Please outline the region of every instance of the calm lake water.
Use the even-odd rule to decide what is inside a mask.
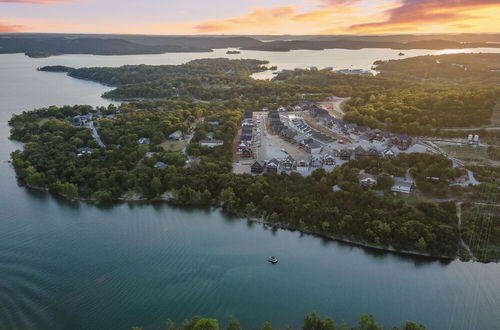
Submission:
[[[140,56],[63,56],[44,59],[30,59],[22,55],[0,55],[0,329],[129,329],[137,324],[147,329],[160,329],[169,318],[178,322],[195,314],[223,319],[233,314],[247,327],[256,327],[268,320],[278,327],[300,325],[304,314],[313,310],[354,324],[361,312],[374,314],[381,323],[388,326],[410,319],[424,324],[430,329],[500,329],[500,265],[456,262],[448,263],[376,252],[286,231],[274,231],[223,215],[218,211],[176,209],[165,205],[123,204],[108,208],[100,208],[90,204],[64,202],[41,192],[31,192],[17,186],[13,170],[8,162],[10,152],[22,146],[9,140],[7,122],[12,113],[50,105],[78,104],[107,105],[107,101],[99,98],[108,88],[95,83],[73,79],[61,74],[34,71],[37,66],[61,64],[75,67],[132,64],[178,64],[194,58],[226,56],[224,51],[206,54],[175,54]],[[303,51],[288,53],[243,52],[241,56],[266,59],[283,68],[315,65],[320,66],[353,67],[370,68],[372,60],[397,57],[397,50],[370,50],[354,51],[332,50],[323,52]],[[273,267],[264,260],[270,255],[277,255],[281,261]]]

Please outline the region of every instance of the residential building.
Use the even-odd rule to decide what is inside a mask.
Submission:
[[[391,148],[386,148],[382,153],[384,157],[390,158],[395,157],[396,154],[395,153]]]
[[[328,154],[324,156],[324,165],[331,166],[335,165],[336,163],[335,157],[333,155],[329,154]]]
[[[376,176],[366,173],[362,171],[362,172],[359,173],[358,178],[359,185],[364,188],[372,188],[376,186],[378,182]]]
[[[323,165],[323,159],[319,156],[315,155],[311,157],[310,167],[311,166],[313,168],[321,168]]]
[[[140,138],[136,141],[140,144],[150,144],[151,142],[151,140],[150,139],[145,137],[142,137]]]
[[[350,160],[352,155],[352,151],[347,149],[341,149],[339,153],[339,158],[342,160],[346,161]]]
[[[263,172],[266,164],[263,162],[256,160],[251,166],[251,172],[254,173],[259,174]]]
[[[282,170],[286,171],[290,171],[294,170],[296,165],[296,161],[289,155],[281,162],[280,166]]]
[[[164,169],[168,168],[168,165],[166,163],[162,162],[158,162],[154,164],[154,168],[157,168]]]
[[[316,154],[320,153],[322,149],[322,145],[319,143],[315,141],[314,142],[307,144],[306,147],[307,151],[312,154]]]
[[[200,145],[204,147],[208,147],[211,148],[221,146],[224,144],[224,141],[220,140],[203,140],[199,142]]]
[[[396,192],[404,193],[406,194],[410,194],[415,186],[415,183],[411,180],[409,180],[403,177],[393,177],[394,183],[395,184],[391,187],[391,191]]]
[[[278,171],[279,166],[280,162],[277,159],[273,158],[269,162],[268,161],[266,166],[268,174],[269,173],[277,173]]]
[[[179,141],[183,139],[184,135],[182,131],[178,130],[169,135],[169,139],[174,140],[175,140]]]

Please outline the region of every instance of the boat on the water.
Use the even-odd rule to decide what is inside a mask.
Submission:
[[[397,55],[402,56],[406,55],[405,54],[401,52]]]
[[[236,50],[232,51],[230,50],[225,53],[227,54],[241,54],[241,52]]]
[[[273,264],[274,264],[278,263],[278,259],[276,257],[272,256],[271,256],[266,260],[269,262]]]

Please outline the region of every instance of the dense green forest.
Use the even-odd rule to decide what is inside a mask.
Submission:
[[[306,330],[381,330],[384,328],[374,319],[373,315],[361,314],[357,325],[352,327],[347,325],[344,321],[338,324],[330,317],[321,318],[317,313],[313,312],[304,317],[304,320],[301,329]],[[165,329],[168,330],[217,330],[221,329],[232,330],[242,330],[243,328],[237,319],[231,316],[224,326],[220,326],[219,321],[214,319],[195,316],[189,320],[185,320],[181,326],[177,326],[170,319],[167,323]],[[395,326],[390,329],[394,330],[425,330],[425,327],[414,322],[406,321],[402,327]],[[274,328],[272,324],[266,321],[260,328],[262,330],[273,330]],[[141,327],[133,327],[132,330],[141,330]],[[292,329],[290,326],[288,329]]]
[[[67,72],[72,77],[92,80],[117,87],[103,96],[108,98],[129,100],[156,99],[179,99],[187,101],[230,101],[233,108],[251,109],[274,108],[281,106],[296,105],[305,95],[312,100],[320,100],[329,95],[353,98],[343,106],[346,113],[345,120],[374,128],[383,128],[394,132],[421,135],[434,135],[439,128],[481,126],[490,124],[494,108],[500,98],[500,54],[456,54],[436,56],[424,56],[398,60],[375,62],[375,69],[380,72],[377,76],[361,75],[348,75],[326,70],[284,70],[270,81],[252,79],[249,75],[266,69],[267,62],[254,60],[207,59],[192,61],[182,65],[168,65],[156,66],[136,65],[117,68],[88,68],[74,69],[61,66],[43,67],[41,71]]]
[[[224,103],[192,103],[180,101],[158,101],[124,104],[118,108],[113,107],[93,109],[87,106],[47,108],[12,116],[12,138],[27,142],[23,150],[12,153],[13,162],[19,181],[29,186],[43,188],[70,198],[96,199],[103,202],[136,196],[151,199],[163,198],[180,205],[219,206],[234,214],[262,218],[276,226],[291,228],[335,238],[346,239],[381,246],[451,257],[455,256],[458,240],[454,205],[447,203],[438,204],[422,203],[414,205],[393,197],[388,193],[384,196],[378,196],[373,192],[360,189],[356,177],[361,168],[375,173],[400,175],[409,169],[423,190],[432,195],[440,194],[448,179],[460,176],[462,172],[452,168],[451,162],[440,156],[423,154],[406,154],[379,162],[353,161],[329,173],[321,169],[308,178],[297,174],[256,176],[231,174],[231,147],[242,111],[236,110]],[[169,133],[175,130],[187,130],[189,126],[195,126],[194,136],[187,148],[188,155],[194,158],[189,166],[185,166],[186,155],[165,150],[161,144]],[[88,129],[72,127],[69,123],[70,117],[90,111],[103,117],[98,122],[98,130],[108,148],[98,148]],[[224,146],[213,148],[200,147],[197,143],[209,131],[214,131],[216,138],[226,141]],[[92,153],[77,157],[77,150],[82,147],[92,147]],[[151,138],[151,144],[147,145],[136,143],[139,137]],[[153,168],[157,161],[168,163],[168,168]],[[207,121],[217,121],[221,123],[216,129],[212,129]],[[332,185],[341,185],[343,192],[332,192]],[[390,185],[381,183],[379,190],[389,191]],[[438,177],[439,181],[427,182],[427,176]],[[116,119],[106,119],[108,113],[115,113]]]
[[[428,91],[420,89],[406,89],[404,90],[393,90],[381,93],[366,93],[352,99],[344,105],[344,109],[347,113],[344,119],[348,121],[372,127],[383,127],[392,132],[402,132],[414,135],[432,135],[435,128],[478,126],[489,124],[495,104],[500,97],[500,91],[484,90],[475,90],[461,91],[457,90],[441,91]]]
[[[458,89],[460,90],[474,88],[498,87],[500,84],[500,54],[478,53],[480,54],[452,54],[436,56],[421,56],[408,58],[399,60],[379,61],[375,62],[375,69],[380,72],[379,76],[393,79],[412,80],[436,89]]]
[[[118,68],[88,68],[74,69],[61,66],[42,67],[40,71],[67,72],[72,77],[96,81],[108,85],[117,86],[115,90],[105,93],[104,97],[114,99],[180,99],[188,101],[209,101],[218,100],[231,101],[232,107],[259,109],[265,107],[276,107],[280,105],[295,105],[302,99],[302,93],[320,93],[325,90],[313,86],[282,84],[249,78],[251,74],[265,70],[267,62],[255,60],[232,60],[220,58],[216,59],[195,60],[182,65],[173,65],[151,66],[141,65],[125,66]],[[315,97],[321,99],[327,95],[316,95]]]

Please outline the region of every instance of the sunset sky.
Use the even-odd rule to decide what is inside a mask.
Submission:
[[[56,32],[79,33],[123,33],[146,34],[373,34],[418,33],[500,32],[500,0],[185,0],[181,1],[163,0],[0,0],[0,32]]]

